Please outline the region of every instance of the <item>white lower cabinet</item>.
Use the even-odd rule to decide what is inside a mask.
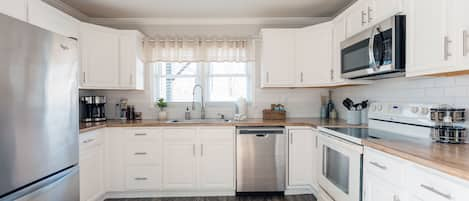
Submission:
[[[233,191],[235,187],[234,176],[235,178],[235,173],[234,131],[232,128],[201,128],[199,131],[200,149],[199,172],[199,178],[200,190],[222,190]]]
[[[165,127],[149,128],[107,128],[80,134],[80,185],[81,201],[99,200],[104,196],[108,198],[131,197],[150,197],[182,195],[235,195],[235,127]]]
[[[317,166],[319,163],[317,155],[317,138],[318,132],[311,128],[288,128],[288,148],[288,187],[291,188],[312,187],[316,193],[319,188],[317,182]]]
[[[433,169],[427,168],[406,160],[398,158],[382,152],[366,147],[364,154],[364,201],[455,201],[465,201],[469,195],[469,182],[451,176]]]
[[[163,129],[164,139],[163,151],[164,155],[163,165],[164,164],[163,182],[164,180],[163,189],[166,190],[195,190],[197,186],[196,179],[197,158],[196,153],[197,133],[195,129],[177,128],[172,129],[168,128],[169,129]]]
[[[102,142],[103,134],[101,130],[97,130],[81,134],[79,140],[80,151],[79,156],[80,178],[80,201],[91,201],[96,200],[101,198],[104,193],[104,165],[103,167],[104,159],[104,146]]]

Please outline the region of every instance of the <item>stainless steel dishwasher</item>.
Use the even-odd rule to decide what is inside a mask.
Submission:
[[[285,191],[286,159],[286,136],[284,127],[237,127],[237,192],[278,192]]]

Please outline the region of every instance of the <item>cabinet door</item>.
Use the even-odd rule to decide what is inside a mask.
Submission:
[[[384,182],[378,177],[377,177],[372,174],[367,174],[365,178],[364,185],[364,201],[406,201],[406,200],[402,193],[399,192],[399,189],[392,185]]]
[[[90,201],[95,200],[101,196],[104,191],[103,174],[104,171],[103,166],[103,153],[102,146],[97,146],[89,149],[80,153],[80,159],[79,163],[80,169],[80,201]]]
[[[331,56],[332,34],[332,27],[330,22],[315,25],[297,30],[296,37],[296,63],[297,79],[300,86],[323,86],[330,83]]]
[[[289,169],[289,177],[288,182],[289,186],[307,185],[311,185],[315,182],[313,180],[316,176],[316,163],[317,163],[315,155],[315,143],[316,137],[312,130],[289,130]]]
[[[125,132],[123,128],[106,128],[105,141],[105,165],[105,189],[108,191],[121,191],[125,190],[125,145],[126,139],[124,139]]]
[[[371,25],[378,23],[388,18],[397,14],[402,11],[402,0],[371,0],[365,9],[367,10],[368,22]]]
[[[80,22],[76,19],[49,5],[41,0],[28,0],[28,22],[42,28],[62,35],[68,37],[79,38],[79,32]]]
[[[235,156],[234,141],[234,128],[205,128],[199,130],[200,146],[199,174],[200,182],[200,189],[205,190],[234,190],[235,161],[234,156]]]
[[[122,89],[135,89],[144,90],[144,69],[143,56],[141,52],[143,51],[143,35],[137,31],[131,30],[126,30],[124,31],[120,31],[119,42],[120,40],[120,49],[119,53],[120,55],[120,78],[119,82]]]
[[[457,48],[456,52],[456,56],[460,59],[458,65],[461,69],[459,70],[465,70],[469,69],[469,19],[469,11],[468,13],[469,7],[469,1],[465,0],[454,0],[456,1],[451,1],[452,5],[451,7],[454,11],[454,16],[450,22],[455,23],[454,28],[455,26],[455,33]]]
[[[196,153],[196,133],[195,129],[163,129],[164,136],[163,151],[163,183],[163,188],[166,190],[193,190],[197,188],[196,179],[197,166]]]
[[[110,89],[119,87],[119,37],[117,30],[85,23],[81,23],[81,33],[80,40],[81,38],[82,70],[82,88],[99,88],[104,89],[108,88]]]
[[[412,1],[409,1],[410,6],[410,10],[407,16],[407,55],[408,63],[406,71],[407,71],[407,76],[415,76],[442,73],[446,72],[452,67],[455,53],[454,50],[455,45],[452,37],[448,31],[448,2],[451,1],[441,0],[416,0]]]
[[[360,0],[355,3],[349,8],[348,13],[345,18],[346,18],[346,32],[347,37],[350,37],[358,33],[366,28],[368,24],[368,12],[367,7],[369,0]]]
[[[27,0],[0,0],[0,13],[6,15],[10,16],[23,21],[27,21]]]
[[[296,29],[267,29],[262,31],[262,61],[261,65],[262,73],[261,78],[262,82],[261,87],[291,87],[295,85],[298,77],[295,68],[295,37]]]

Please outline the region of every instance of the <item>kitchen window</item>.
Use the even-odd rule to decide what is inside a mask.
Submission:
[[[247,62],[162,62],[154,63],[154,101],[160,98],[164,98],[169,102],[192,102],[193,96],[192,92],[194,84],[200,84],[204,90],[204,96],[208,102],[234,102],[240,97],[250,100],[251,84],[250,73]],[[200,93],[198,90],[196,99],[200,101]]]

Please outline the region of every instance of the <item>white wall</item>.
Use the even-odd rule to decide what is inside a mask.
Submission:
[[[253,102],[249,104],[248,113],[249,118],[262,118],[262,110],[266,108],[270,108],[270,104],[275,103],[284,104],[288,112],[287,117],[319,117],[320,107],[320,95],[327,95],[327,89],[260,89],[260,66],[257,61],[254,66],[255,69],[254,78]],[[265,25],[205,25],[201,26],[191,25],[186,26],[180,25],[150,26],[122,25],[113,27],[127,29],[138,29],[143,31],[146,35],[151,37],[156,36],[174,35],[183,36],[252,36],[257,35],[262,27],[266,27]],[[156,110],[152,105],[152,91],[150,81],[149,67],[146,70],[145,91],[123,91],[101,90],[92,91],[90,90],[82,90],[80,95],[105,95],[108,99],[107,109],[106,113],[108,118],[116,118],[115,104],[117,104],[121,98],[129,98],[129,104],[136,105],[136,111],[142,111],[144,119],[155,119],[157,115]],[[235,111],[235,104],[207,104],[207,118],[216,118],[218,113],[222,113],[231,119]],[[183,119],[186,106],[191,103],[178,103],[176,104],[169,104],[168,111],[170,119]],[[260,41],[257,41],[256,60],[260,62]],[[192,118],[199,118],[199,113],[193,113]],[[286,27],[280,25],[276,26],[270,24],[268,27]],[[301,27],[306,25],[291,25],[294,27]]]
[[[443,104],[448,104],[460,107],[469,108],[469,76],[460,76],[456,77],[422,78],[417,79],[401,78],[397,78],[377,81],[371,85],[363,86],[357,86],[334,89],[333,92],[333,100],[338,106],[339,115],[344,118],[346,109],[342,105],[342,101],[347,97],[351,98],[354,102],[362,101],[367,99],[373,102],[376,101],[390,102],[407,103],[420,103]]]

